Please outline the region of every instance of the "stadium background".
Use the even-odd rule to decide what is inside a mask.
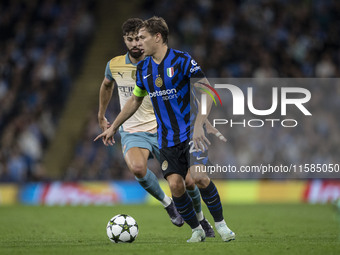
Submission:
[[[156,15],[165,17],[170,29],[170,46],[191,53],[209,77],[287,77],[294,78],[305,77],[332,78],[339,77],[340,55],[339,39],[340,35],[340,2],[331,0],[297,1],[220,1],[204,0],[196,1],[82,1],[78,0],[68,1],[20,1],[1,1],[0,6],[0,204],[80,204],[155,203],[135,182],[123,159],[119,142],[114,147],[106,148],[99,142],[91,142],[100,131],[97,122],[98,93],[107,61],[114,56],[125,53],[120,27],[123,21],[130,17],[146,18]],[[337,199],[340,195],[340,182],[336,180],[284,180],[276,181],[249,176],[249,180],[217,180],[223,202],[231,203],[285,202],[298,203],[302,202],[325,203]],[[339,121],[321,111],[315,115],[324,119],[324,125],[312,127],[307,145],[302,141],[295,142],[291,137],[278,133],[281,143],[300,151],[297,161],[303,158],[317,159],[321,162],[331,161],[335,164],[339,154]],[[235,138],[229,137],[227,156],[231,163],[246,157],[260,161],[266,139],[258,140],[248,132],[240,135],[242,142],[236,147]],[[318,98],[331,97],[323,106],[339,114],[340,91],[337,87],[333,90],[319,89]],[[110,106],[107,116],[111,121],[120,110],[116,99]],[[288,154],[275,158],[277,164],[291,160]],[[161,177],[157,162],[153,161],[150,167]],[[317,143],[325,137],[329,142],[320,148]],[[276,146],[274,155],[282,152],[282,146]],[[162,185],[168,192],[167,185],[163,181]]]

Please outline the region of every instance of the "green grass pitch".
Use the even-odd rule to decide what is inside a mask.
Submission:
[[[233,254],[340,254],[340,216],[331,205],[285,204],[264,204],[262,205],[224,205],[224,214],[231,229],[236,232],[236,240],[228,243],[223,243],[219,237],[206,239],[204,243],[189,244],[185,242],[191,235],[190,228],[186,225],[180,228],[173,226],[168,218],[165,211],[161,206],[146,205],[86,206],[71,206],[59,207],[37,206],[6,206],[0,207],[0,254],[49,254],[104,254],[134,254],[138,255],[151,254],[169,254],[184,255]],[[106,235],[106,224],[111,217],[121,213],[128,214],[135,218],[139,226],[139,234],[135,242],[130,244],[115,244],[110,242]],[[210,215],[205,209],[204,211],[208,219],[213,221]]]

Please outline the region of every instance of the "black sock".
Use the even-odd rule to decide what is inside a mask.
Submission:
[[[223,220],[224,219],[223,215],[223,211],[218,191],[216,187],[212,181],[211,180],[209,184],[206,188],[200,189],[200,192],[203,200],[206,204],[210,212],[213,217],[215,222],[218,222]]]
[[[179,214],[181,215],[184,220],[192,229],[198,227],[199,225],[193,205],[192,201],[186,191],[181,197],[172,197],[175,205]]]

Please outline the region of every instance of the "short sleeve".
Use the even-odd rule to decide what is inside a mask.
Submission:
[[[201,68],[195,60],[188,54],[185,55],[189,58],[187,58],[184,64],[184,71],[185,75],[189,77],[190,78],[204,78],[205,76]]]
[[[113,81],[114,79],[112,75],[112,73],[110,69],[110,61],[109,61],[106,66],[105,72],[105,76],[108,80]]]

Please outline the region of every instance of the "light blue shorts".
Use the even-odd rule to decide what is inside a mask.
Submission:
[[[124,131],[120,131],[122,148],[123,154],[125,157],[126,152],[130,149],[134,147],[143,148],[147,149],[151,152],[149,158],[153,158],[153,153],[157,160],[159,160],[160,156],[160,154],[158,144],[157,133],[139,132],[133,133],[129,133]]]

